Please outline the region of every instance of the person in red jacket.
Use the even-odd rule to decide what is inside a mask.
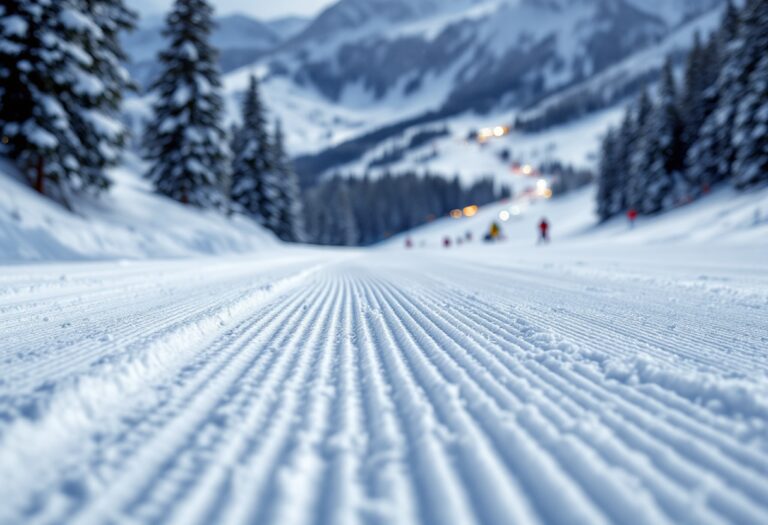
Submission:
[[[539,243],[548,243],[550,239],[549,238],[549,233],[550,227],[549,223],[546,218],[542,218],[541,222],[539,224],[539,230],[540,234]]]
[[[638,217],[638,213],[636,209],[632,208],[630,208],[627,212],[627,217],[629,221],[630,227],[630,229],[633,229],[635,225],[635,221],[636,221]]]

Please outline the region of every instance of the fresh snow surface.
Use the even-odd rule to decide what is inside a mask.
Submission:
[[[254,255],[148,261],[49,263],[3,267],[0,273],[0,524],[176,523],[181,524],[563,524],[768,523],[768,257],[766,224],[743,223],[756,206],[767,212],[765,190],[740,200],[721,192],[663,218],[644,221],[633,236],[678,223],[687,240],[651,237],[624,242],[627,226],[617,223],[589,233],[588,192],[530,206],[552,217],[556,242],[538,248],[528,236],[536,219],[526,218],[526,238],[489,247],[476,242],[454,249],[406,249],[394,244],[370,251],[282,248]],[[712,221],[739,241],[728,244],[689,238],[695,222],[712,230]],[[440,221],[432,226],[439,234],[468,224]]]
[[[114,185],[108,194],[92,199],[80,199],[72,203],[74,213],[40,196],[19,180],[13,167],[8,162],[0,162],[0,263],[17,261],[176,257],[251,252],[277,246],[277,240],[253,222],[241,217],[227,218],[216,212],[203,212],[183,206],[153,193],[148,183],[139,176],[145,168],[138,162],[129,158],[127,163],[112,172]]]

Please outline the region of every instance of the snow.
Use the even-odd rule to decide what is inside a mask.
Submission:
[[[768,294],[765,241],[758,250],[739,242],[728,250],[704,244],[559,242],[550,247],[470,245],[461,250],[372,250],[275,249],[256,255],[126,262],[52,263],[6,267],[0,277],[0,462],[6,504],[0,507],[0,523],[417,523],[445,525],[475,523],[765,523],[768,518],[768,374],[765,316]],[[549,214],[579,205],[581,194],[558,203],[540,203]]]
[[[96,97],[104,93],[105,89],[104,83],[97,76],[83,73],[79,73],[76,77],[76,81],[74,87],[75,92],[88,95],[94,97]]]
[[[74,214],[39,196],[17,179],[18,175],[8,162],[0,162],[0,263],[28,261],[99,259],[134,259],[253,252],[276,246],[277,241],[254,223],[240,217],[226,218],[215,212],[203,212],[180,205],[152,193],[149,184],[140,177],[146,167],[129,156],[124,166],[113,171],[114,186],[106,196],[90,199],[84,198],[71,203],[76,210]]]
[[[175,107],[181,108],[188,104],[188,103],[192,98],[192,93],[190,87],[181,83],[176,89],[171,98],[171,99]]]
[[[198,60],[199,54],[197,47],[191,42],[188,41],[183,43],[181,47],[178,51],[179,58],[189,60],[187,61],[193,62]]]
[[[99,135],[105,136],[113,139],[119,137],[124,132],[124,128],[121,122],[101,112],[93,111],[85,111],[81,113],[83,117],[87,119],[90,124],[97,130]]]
[[[7,265],[0,267],[0,474],[4,489],[0,524],[23,523],[419,523],[444,525],[474,523],[764,523],[768,518],[768,331],[768,187],[743,194],[722,188],[701,200],[658,217],[642,219],[633,231],[621,219],[596,227],[593,188],[550,201],[519,200],[483,207],[473,219],[443,219],[410,234],[416,249],[404,250],[402,237],[367,251],[285,247],[271,240],[256,226],[190,210],[148,193],[128,168],[115,172],[117,184],[108,200],[77,202],[80,218],[44,202],[12,179],[9,167],[1,177],[0,242]],[[477,242],[491,221],[514,206],[520,215],[503,225],[507,240],[494,246]],[[535,246],[536,222],[544,215],[552,222],[553,244]],[[446,251],[438,245],[444,236],[462,237],[469,229],[476,241]]]
[[[95,24],[89,17],[82,13],[71,8],[67,8],[62,10],[59,16],[59,19],[63,26],[69,30],[80,33],[91,33],[96,38],[101,38],[102,32],[98,25]]]
[[[4,16],[2,20],[3,32],[9,36],[15,36],[22,37],[28,32],[28,23],[21,16],[15,15]]]
[[[368,251],[284,246],[250,221],[185,207],[153,194],[140,176],[146,167],[130,156],[112,175],[116,186],[100,199],[77,198],[74,214],[34,194],[7,163],[0,164],[0,469],[3,495],[0,525],[22,523],[335,524],[340,523],[457,524],[563,524],[768,523],[768,187],[741,193],[722,187],[702,199],[659,216],[641,218],[633,230],[622,218],[597,226],[593,187],[548,201],[522,194],[538,180],[513,176],[499,155],[507,148],[516,160],[536,164],[553,158],[588,167],[600,135],[623,116],[620,107],[538,134],[514,133],[483,145],[464,140],[471,129],[512,123],[515,114],[461,115],[447,121],[452,134],[407,154],[392,170],[427,169],[469,179],[489,175],[516,188],[518,198],[484,207],[471,219],[442,219]],[[278,79],[264,87],[300,150],[334,143],[415,110],[392,94],[382,107],[366,108],[369,94],[360,85],[345,94],[345,107],[327,103],[316,94]],[[675,21],[689,1],[653,2],[665,18]],[[543,216],[552,224],[552,244],[535,245],[536,227]],[[505,241],[491,245],[480,242],[492,221],[501,221]],[[226,78],[229,93],[241,91],[250,67]],[[149,98],[128,101],[134,119],[147,116]],[[358,171],[393,144],[388,143],[345,169]],[[435,31],[419,17],[401,30]],[[114,134],[118,124],[105,119],[99,129]],[[497,4],[477,2],[476,17]],[[446,251],[444,237],[466,241]],[[193,143],[198,129],[184,130]],[[439,23],[451,22],[447,7]],[[409,141],[416,128],[396,140]]]
[[[24,124],[24,132],[29,142],[43,149],[55,149],[58,145],[58,139],[52,134],[36,125],[33,121],[29,121]]]

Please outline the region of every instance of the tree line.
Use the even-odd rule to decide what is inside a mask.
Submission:
[[[509,188],[499,188],[492,178],[483,179],[464,186],[457,177],[451,178],[432,173],[421,174],[407,172],[400,174],[387,174],[374,178],[368,176],[348,178],[336,175],[307,190],[305,199],[308,239],[315,244],[341,246],[365,246],[374,244],[394,235],[411,229],[447,215],[453,210],[472,205],[482,206],[511,196]]]
[[[107,170],[120,162],[129,135],[119,116],[124,95],[135,88],[124,66],[127,57],[120,43],[121,33],[135,29],[137,15],[120,0],[4,0],[0,6],[0,154],[13,160],[35,190],[69,206],[70,197],[81,193],[96,194],[108,190],[112,183]],[[287,241],[301,241],[304,237],[300,194],[296,177],[285,152],[282,128],[277,122],[270,131],[254,77],[242,103],[242,124],[231,131],[225,128],[221,76],[217,64],[217,52],[210,42],[213,25],[213,7],[205,0],[176,0],[166,19],[164,34],[169,44],[158,56],[162,71],[150,90],[153,97],[153,117],[145,129],[142,154],[149,164],[147,175],[157,192],[187,205],[247,214]]]
[[[692,51],[687,58],[681,83],[676,79],[671,60],[667,62],[662,72],[657,95],[653,99],[647,90],[629,107],[620,126],[609,131],[602,142],[598,172],[598,215],[605,220],[631,209],[646,215],[658,213],[691,201],[710,191],[713,186],[729,182],[738,189],[745,190],[768,181],[768,38],[768,3],[764,0],[748,0],[741,9],[729,1],[720,27],[704,43],[697,34]]]

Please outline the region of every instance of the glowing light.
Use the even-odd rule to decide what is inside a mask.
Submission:
[[[499,213],[499,217],[501,221],[505,222],[509,221],[510,217],[510,212],[504,210]]]
[[[500,138],[508,134],[510,130],[510,128],[506,126],[494,126],[496,127],[481,128],[477,133],[477,142],[483,143],[491,139],[496,138]]]
[[[551,199],[553,195],[553,191],[551,189],[547,188],[541,192],[541,196],[545,198],[546,199]]]
[[[479,209],[479,207],[475,205],[471,205],[473,206],[468,206],[463,209],[463,215],[466,217],[474,217],[477,213]]]
[[[530,165],[527,164],[522,167],[522,171],[524,175],[531,175],[533,172],[533,167]]]
[[[457,209],[452,211],[451,210],[450,217],[454,219],[461,219],[463,215],[462,210]]]
[[[537,191],[542,192],[549,188],[548,183],[545,179],[539,179],[537,182]]]

